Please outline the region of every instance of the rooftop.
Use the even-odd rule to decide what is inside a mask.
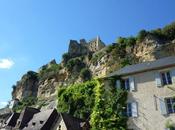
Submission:
[[[128,75],[136,73],[145,72],[145,71],[154,70],[166,67],[174,66],[175,64],[175,56],[170,56],[172,57],[168,57],[160,59],[153,61],[144,62],[139,64],[130,65],[120,69],[121,70],[118,70],[108,75],[107,77],[110,77],[118,75],[120,76],[121,75]]]

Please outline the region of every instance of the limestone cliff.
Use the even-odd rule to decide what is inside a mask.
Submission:
[[[106,46],[99,37],[86,43],[86,40],[82,39],[78,42],[75,40],[71,40],[69,45],[68,52],[63,55],[62,63],[58,64],[53,60],[39,69],[38,72],[33,72],[31,71],[24,75],[20,81],[18,81],[13,90],[12,95],[13,99],[17,98],[21,100],[22,99],[30,96],[34,96],[47,102],[54,101],[56,95],[56,91],[59,86],[64,86],[78,82],[82,82],[89,79],[93,77],[101,77],[128,64],[132,64],[158,59],[164,57],[175,55],[175,39],[162,39],[150,33],[146,35],[141,40],[135,39],[137,38],[124,39],[124,41]]]

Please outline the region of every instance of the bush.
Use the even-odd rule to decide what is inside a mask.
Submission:
[[[92,80],[84,83],[71,85],[64,88],[59,89],[58,92],[58,105],[57,107],[59,112],[65,112],[79,118],[88,119],[90,118],[90,123],[92,127],[93,130],[103,130],[101,129],[110,130],[119,129],[124,130],[126,127],[127,118],[124,116],[122,114],[124,110],[123,108],[126,104],[127,94],[125,91],[121,90],[117,90],[114,88],[111,90],[107,90],[106,92],[104,85],[97,80]]]
[[[92,80],[84,83],[71,85],[65,88],[62,88],[58,90],[58,105],[57,107],[59,112],[63,112],[68,113],[76,117],[86,119],[88,118],[92,111],[92,109],[94,105],[94,95],[95,97],[93,90],[94,89],[96,85],[96,81]]]
[[[59,64],[51,64],[50,66],[40,71],[39,76],[41,80],[45,80],[43,79],[48,78],[50,77],[58,72],[60,72],[58,71],[62,69],[62,66]]]
[[[70,57],[69,53],[64,53],[62,56],[63,62],[66,64],[69,59],[71,59],[71,55]]]
[[[80,72],[80,76],[83,80],[84,81],[90,80],[91,78],[91,71],[87,68],[83,68]]]
[[[138,34],[137,36],[137,40],[140,41],[144,40],[144,38],[150,33],[145,30],[141,30]]]
[[[35,97],[28,97],[23,99],[21,99],[23,100],[19,102],[18,105],[16,105],[13,109],[14,112],[21,112],[24,108],[25,107],[29,106],[36,105],[37,101],[37,98]]]
[[[80,71],[83,67],[84,69],[85,65],[82,60],[81,60],[78,58],[74,58],[72,59],[71,59],[67,62],[66,67],[69,71],[73,70],[74,68],[78,71]]]

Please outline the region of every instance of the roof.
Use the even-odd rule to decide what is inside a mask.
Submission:
[[[175,66],[175,56],[170,56],[172,57],[168,57],[160,59],[154,61],[150,61],[138,64],[130,65],[123,68],[108,75],[107,77],[110,77],[118,75],[118,76],[123,75],[127,75],[137,73],[143,72],[145,71],[158,69],[172,66]]]
[[[20,115],[20,113],[13,113],[6,122],[6,126],[8,126],[15,127],[17,121]]]
[[[27,127],[26,127],[22,130],[49,130],[55,120],[58,115],[57,111],[55,110],[57,109],[51,109],[43,111],[42,111],[34,115],[33,117],[28,124]]]
[[[0,117],[1,115],[5,115],[13,112],[12,111],[10,108],[3,108],[1,109],[0,110]]]
[[[84,121],[84,120],[70,116],[70,115],[63,113],[60,114],[62,118],[63,119],[65,124],[67,128],[67,130],[82,130],[81,123],[86,121]]]
[[[24,128],[28,122],[32,119],[33,115],[39,112],[40,112],[40,110],[35,108],[29,107],[25,107],[22,111],[19,117],[18,121],[20,121],[20,122],[19,126],[17,123],[16,128]]]

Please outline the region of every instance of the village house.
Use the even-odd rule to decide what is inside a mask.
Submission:
[[[90,127],[88,121],[85,121],[81,119],[73,117],[65,113],[58,113],[56,109],[52,109],[42,110],[41,111],[38,109],[30,107],[26,107],[20,112],[22,113],[12,113],[5,118],[1,124],[0,130],[89,130]]]
[[[12,113],[12,110],[9,108],[3,108],[1,109],[0,110],[0,129],[3,129],[4,128],[6,124],[5,124],[8,119]]]
[[[171,56],[173,57],[168,57],[153,61],[146,62],[138,64],[132,65],[127,66],[115,72],[111,73],[108,77],[118,77],[116,81],[116,87],[119,89],[124,89],[128,91],[127,103],[126,112],[128,119],[127,126],[128,124],[128,129],[133,130],[170,130],[175,129],[175,124],[174,126],[175,120],[175,57]]]

